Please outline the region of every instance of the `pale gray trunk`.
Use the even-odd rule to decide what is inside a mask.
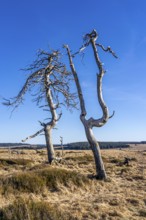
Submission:
[[[81,86],[79,81],[78,76],[73,63],[71,54],[68,45],[64,45],[67,50],[68,55],[71,69],[73,74],[77,89],[80,103],[81,113],[80,118],[84,126],[86,135],[88,141],[94,156],[95,163],[96,169],[97,178],[102,179],[106,179],[107,177],[104,166],[101,156],[99,144],[97,142],[94,136],[92,129],[94,126],[99,127],[103,126],[106,122],[108,118],[108,111],[106,106],[103,101],[102,94],[102,78],[104,73],[103,70],[101,75],[97,78],[99,79],[98,82],[97,88],[99,93],[98,96],[99,102],[103,111],[103,117],[99,119],[96,120],[96,119],[91,118],[87,120],[86,117],[86,111],[84,99]],[[101,70],[101,65],[100,68]]]
[[[52,130],[51,126],[46,125],[45,130],[44,128],[45,134],[46,144],[47,150],[48,162],[51,164],[55,157],[55,153],[52,140]]]
[[[51,71],[49,72],[45,71],[45,78],[44,76],[45,80],[44,83],[48,105],[50,108],[51,115],[52,117],[50,122],[44,126],[45,135],[46,143],[48,157],[48,161],[51,165],[52,162],[55,158],[55,153],[53,144],[52,139],[52,130],[55,126],[57,122],[58,118],[57,120],[57,115],[55,106],[53,102],[53,99],[51,90],[50,85],[50,81],[49,76],[50,78]]]
[[[81,120],[84,126],[87,139],[93,153],[95,162],[96,170],[97,178],[100,179],[106,179],[107,177],[106,173],[102,159],[99,145],[96,139],[95,138],[92,130],[89,126],[87,122],[84,122]]]

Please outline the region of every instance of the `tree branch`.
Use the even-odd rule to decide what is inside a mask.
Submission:
[[[15,101],[10,101],[11,99],[10,100],[4,99],[7,101],[2,103],[5,105],[10,106],[14,106],[14,109],[18,107],[20,103],[21,104],[23,102],[23,98],[25,94],[32,85],[32,80],[34,80],[34,78],[39,76],[42,70],[43,69],[40,69],[30,75],[26,80],[25,84],[24,85],[16,97],[12,98],[12,100],[14,100]],[[36,81],[35,83],[37,83]]]
[[[37,136],[43,132],[44,132],[44,128],[40,130],[34,134],[22,140],[22,142],[25,142],[29,139],[31,139]]]
[[[97,127],[102,125],[106,123],[109,117],[108,109],[103,99],[102,92],[102,80],[105,73],[104,69],[103,68],[102,64],[99,58],[98,53],[96,46],[96,42],[95,42],[97,38],[97,32],[95,35],[95,38],[93,37],[90,38],[90,41],[93,49],[94,55],[96,62],[97,65],[99,70],[99,74],[97,74],[97,92],[98,100],[102,110],[103,114],[102,118],[98,119],[100,120],[95,120],[95,121],[94,123],[92,119],[92,125],[97,126]],[[95,33],[95,30],[94,31]],[[89,35],[90,37],[90,34]]]
[[[80,47],[78,51],[71,55],[73,58],[78,54],[84,51],[89,44],[91,42],[88,42],[84,44]]]
[[[115,111],[114,110],[111,116],[109,116],[109,120],[110,119],[115,115]]]
[[[102,48],[102,50],[106,51],[104,52],[109,52],[110,53],[116,58],[118,58],[114,51],[113,52],[110,46],[109,45],[106,49],[102,44],[96,43],[96,46],[98,46]]]
[[[66,48],[68,57],[69,59],[70,65],[74,78],[77,88],[79,100],[80,102],[81,113],[81,117],[85,117],[87,113],[86,112],[85,104],[82,91],[81,86],[79,81],[78,76],[75,69],[72,58],[69,47],[68,45],[64,45],[64,48]]]

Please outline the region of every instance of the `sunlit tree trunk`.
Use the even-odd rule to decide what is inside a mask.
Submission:
[[[112,53],[113,56],[117,58],[115,54],[111,49],[109,46],[106,50],[102,45],[96,43],[96,40],[98,36],[96,31],[94,29],[91,33],[86,35],[85,37],[86,43],[80,48],[79,52],[78,52],[74,54],[72,56],[68,45],[64,45],[67,51],[67,54],[69,59],[70,65],[75,82],[78,94],[80,105],[81,112],[80,117],[85,129],[85,133],[90,146],[93,153],[96,167],[96,174],[98,179],[106,179],[107,177],[106,173],[102,159],[99,145],[93,133],[92,128],[95,127],[100,127],[104,125],[113,115],[109,117],[108,109],[103,99],[102,92],[102,80],[105,73],[104,69],[98,55],[97,46],[101,47],[103,50]],[[73,57],[88,46],[90,44],[91,44],[94,54],[95,59],[99,72],[97,75],[97,95],[98,101],[103,113],[102,117],[98,119],[90,118],[87,121],[86,116],[87,114],[83,95],[82,90],[78,76],[73,63]]]
[[[48,162],[51,164],[55,157],[55,153],[53,144],[52,139],[52,130],[51,126],[47,125],[46,125],[44,129],[45,133],[46,144],[47,150]]]
[[[98,179],[106,179],[107,177],[104,165],[102,159],[99,145],[94,135],[92,130],[89,126],[89,125],[83,122],[83,124],[84,126],[87,139],[93,153],[96,169],[96,174]]]
[[[49,77],[50,77],[51,71],[47,71],[49,70],[45,71],[44,84],[45,89],[46,93],[46,99],[50,108],[51,115],[52,117],[49,123],[45,124],[44,125],[45,137],[46,141],[47,153],[48,157],[48,161],[51,165],[52,162],[55,158],[55,154],[52,138],[52,130],[55,126],[56,125],[58,120],[56,110],[55,104],[53,102],[52,93],[51,93]],[[51,63],[51,60],[50,61]]]

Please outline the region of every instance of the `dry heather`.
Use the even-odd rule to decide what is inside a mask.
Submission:
[[[99,181],[94,178],[95,172],[95,168],[92,155],[90,151],[65,151],[63,159],[60,163],[55,163],[51,166],[46,163],[47,157],[45,149],[37,151],[33,150],[24,150],[17,154],[10,154],[9,150],[3,149],[0,150],[0,219],[5,220],[88,220],[142,220],[146,219],[146,147],[139,151],[137,147],[127,150],[102,150],[102,154],[108,176],[107,181]],[[123,164],[125,157],[130,158],[129,167]],[[56,151],[58,156],[61,154],[60,151]]]

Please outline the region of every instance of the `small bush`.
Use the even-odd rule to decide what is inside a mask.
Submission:
[[[20,198],[12,204],[7,207],[0,209],[0,219],[3,220],[77,220],[77,218],[75,218],[70,214],[67,212],[64,213],[59,210],[58,207],[42,201],[38,202],[30,201],[26,201]]]

